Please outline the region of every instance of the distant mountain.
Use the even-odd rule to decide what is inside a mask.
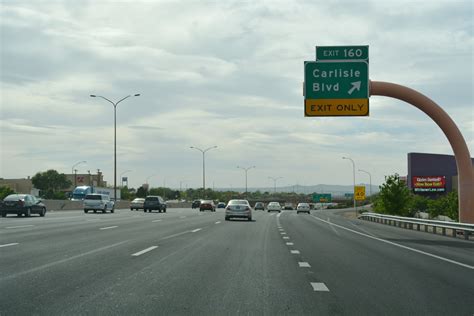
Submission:
[[[318,193],[329,193],[335,196],[344,196],[344,194],[353,192],[353,185],[335,185],[319,184],[317,185],[312,185],[308,186],[298,185],[279,187],[276,187],[276,192],[283,192],[288,193],[292,192],[305,194]],[[270,193],[274,191],[274,187],[262,187],[258,188],[250,187],[248,189],[249,192],[261,191],[259,192],[270,192]],[[246,188],[237,188],[216,188],[215,191],[231,191],[244,192]],[[369,184],[365,184],[361,183],[355,185],[362,185],[366,187],[366,195],[369,195],[370,189]],[[372,185],[372,194],[379,193],[379,187],[375,185]]]

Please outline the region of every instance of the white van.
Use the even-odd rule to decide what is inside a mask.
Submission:
[[[87,194],[84,199],[83,205],[84,211],[84,213],[88,213],[89,210],[93,210],[94,212],[101,211],[104,213],[108,210],[112,213],[114,213],[114,202],[110,200],[109,196],[104,194]]]

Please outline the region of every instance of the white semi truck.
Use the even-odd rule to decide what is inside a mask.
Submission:
[[[111,200],[115,199],[114,198],[113,188],[108,188],[92,186],[77,186],[73,191],[71,200],[80,201],[84,200],[85,196],[88,194],[94,193],[108,195]],[[117,188],[116,193],[116,199],[119,200],[121,199],[121,190]]]

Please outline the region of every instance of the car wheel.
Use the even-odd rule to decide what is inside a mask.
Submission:
[[[278,212],[281,213],[280,209]]]
[[[84,213],[88,213],[88,210],[84,210]]]
[[[46,208],[43,208],[39,214],[41,217],[44,217],[46,213]]]
[[[230,218],[226,216],[225,219],[225,221],[228,221],[229,219]]]
[[[165,214],[167,210],[165,207],[164,210]]]
[[[31,215],[31,208],[27,208],[26,213],[25,211],[25,216],[28,217],[32,216]]]
[[[114,213],[114,208],[112,208],[111,211],[111,213]]]
[[[1,215],[1,217],[6,217],[7,214],[4,212],[2,212]]]
[[[248,221],[252,221],[252,217],[248,217]]]
[[[17,217],[21,217],[22,215],[22,213],[17,213]]]

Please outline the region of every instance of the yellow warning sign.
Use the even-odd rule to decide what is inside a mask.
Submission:
[[[305,99],[305,116],[369,116],[369,104],[368,99]]]
[[[365,186],[355,186],[354,189],[355,192],[354,193],[355,200],[360,201],[366,200],[365,199]]]

